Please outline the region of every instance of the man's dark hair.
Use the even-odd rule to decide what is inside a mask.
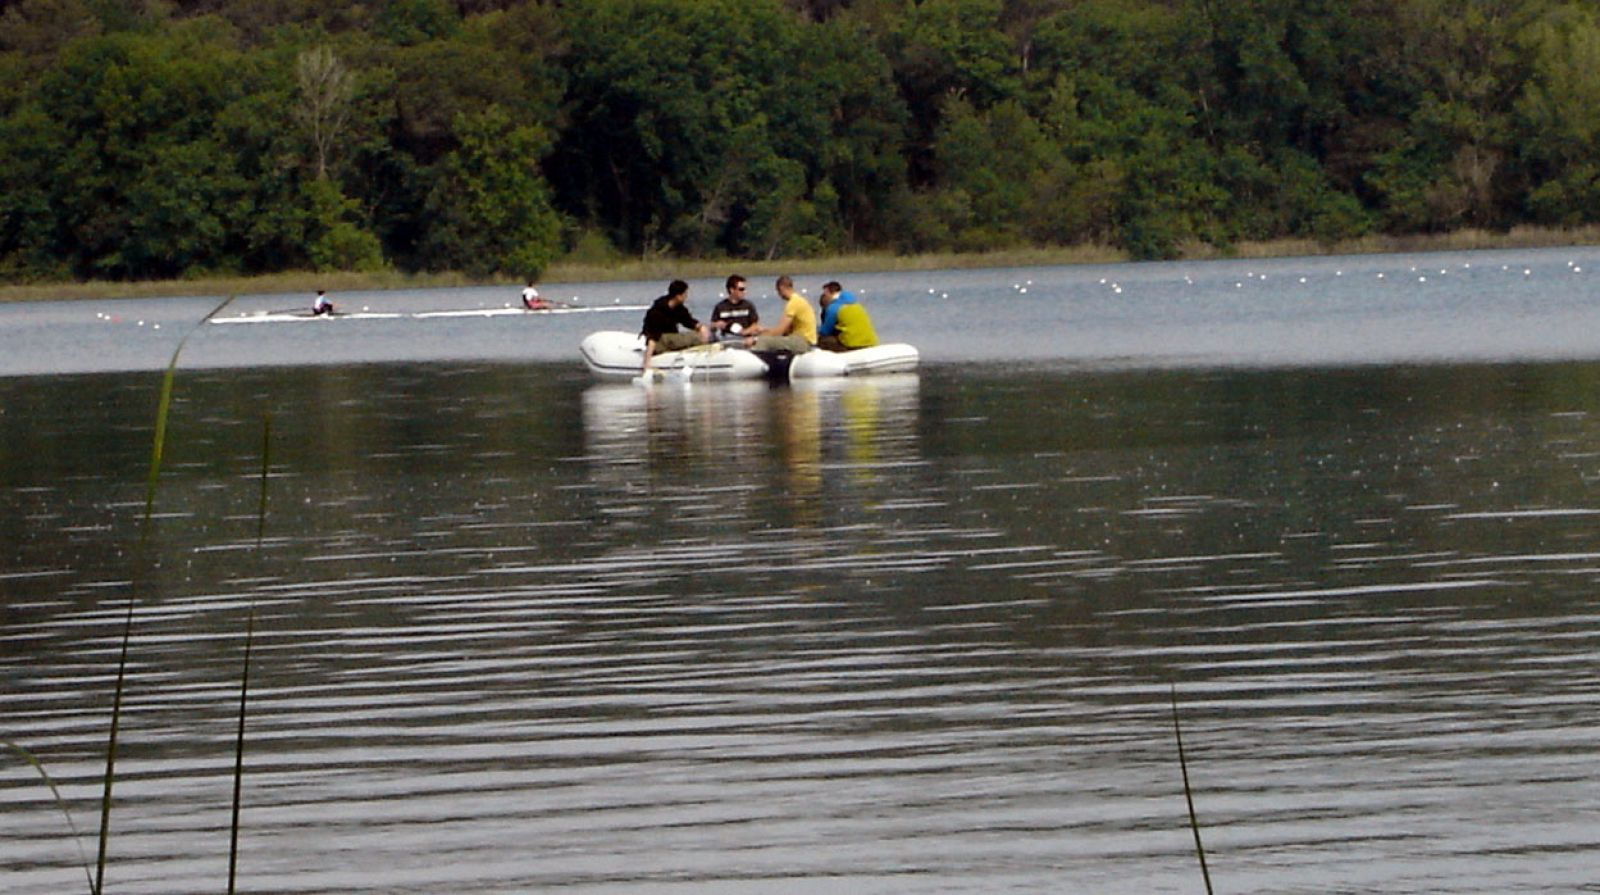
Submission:
[[[730,292],[736,287],[746,283],[746,277],[734,274],[728,277],[725,283],[725,291]]]
[[[689,288],[688,284],[684,281],[679,279],[675,279],[669,285],[667,293],[669,297],[685,294]]]

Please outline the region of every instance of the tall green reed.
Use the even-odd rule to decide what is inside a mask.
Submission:
[[[91,890],[96,895],[103,895],[119,734],[127,675],[127,664],[139,589],[139,576],[144,573],[148,555],[154,505],[158,487],[176,371],[181,353],[189,338],[207,322],[231,304],[237,295],[230,295],[185,333],[174,349],[164,374],[157,408],[150,464],[146,480],[145,499],[138,544],[135,554],[114,690],[102,793],[96,870]]]
[[[232,813],[230,827],[230,849],[228,879],[228,894],[232,895],[236,890],[238,847],[242,801],[242,783],[249,682],[255,618],[255,606],[252,600],[247,617],[235,751]],[[271,428],[271,416],[263,416],[262,461],[258,502],[255,552],[259,557],[264,538],[270,466]]]
[[[1209,895],[1213,892],[1191,787],[1186,757],[1182,738],[1175,684],[1171,686],[1172,719],[1182,780],[1195,847],[1206,890]]]
[[[37,757],[23,747],[9,740],[0,740],[0,745],[18,755],[38,773],[47,787],[51,790],[57,807],[63,815],[78,849],[81,863],[91,890],[95,891],[95,881],[91,875],[87,855],[84,851],[82,837],[73,819],[65,800],[56,784]]]

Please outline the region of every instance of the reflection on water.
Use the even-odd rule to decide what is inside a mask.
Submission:
[[[1171,738],[1170,687],[1177,686],[1212,873],[1224,892],[1569,892],[1591,887],[1600,786],[1595,773],[1600,493],[1600,365],[1557,364],[1248,372],[1054,373],[933,367],[918,377],[807,383],[598,386],[562,367],[495,365],[302,368],[180,374],[148,571],[133,557],[156,382],[102,376],[1,380],[0,733],[40,755],[84,828],[91,827],[127,582],[141,577],[108,880],[113,892],[214,891],[224,878],[241,634],[251,606],[258,615],[240,870],[246,890],[279,892],[794,892],[1195,891],[1200,888]],[[30,767],[0,764],[0,876],[7,892],[70,892],[83,884],[65,823]],[[274,432],[266,538],[255,542],[263,416]]]
[[[823,524],[823,507],[858,505],[872,496],[883,465],[916,462],[918,380],[915,375],[805,381],[790,387],[774,387],[762,382],[735,382],[644,388],[612,384],[594,385],[582,395],[587,457],[595,466],[594,481],[612,485],[628,505],[638,504],[634,491],[644,483],[687,488],[691,494],[707,494],[710,481],[737,477],[740,481],[716,499],[733,510],[775,469],[775,476],[764,483],[781,493],[795,527],[815,528]],[[685,462],[691,465],[687,481],[665,474],[679,470]]]

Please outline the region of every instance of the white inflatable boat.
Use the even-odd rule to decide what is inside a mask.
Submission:
[[[746,349],[739,342],[714,343],[657,355],[651,360],[654,378],[723,379],[768,379],[783,380],[911,372],[916,369],[920,358],[916,348],[906,343],[891,343],[843,352],[815,350],[796,355],[785,352],[759,352]],[[588,368],[598,376],[609,379],[633,379],[641,375],[645,343],[640,335],[619,331],[598,331],[584,338],[579,349]]]

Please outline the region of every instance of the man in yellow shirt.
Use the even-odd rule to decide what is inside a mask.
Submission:
[[[775,287],[778,295],[784,302],[783,314],[778,323],[770,327],[760,327],[757,335],[745,339],[746,347],[758,351],[787,351],[797,355],[812,349],[817,343],[817,319],[815,313],[804,297],[794,290],[791,276],[783,275],[778,278]]]

